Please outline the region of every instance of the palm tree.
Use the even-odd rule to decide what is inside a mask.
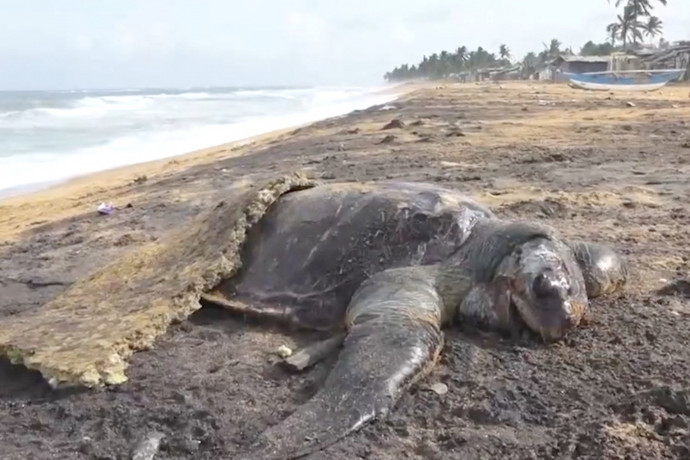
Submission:
[[[667,4],[667,0],[628,0],[623,9],[623,16],[618,15],[618,21],[619,27],[617,31],[609,25],[606,29],[613,41],[616,38],[612,35],[614,31],[618,32],[623,44],[624,50],[628,42],[628,38],[632,39],[633,44],[638,44],[638,39],[642,42],[642,30],[646,31],[647,35],[652,36],[660,34],[660,22],[651,22],[655,28],[653,33],[650,32],[646,25],[638,20],[639,17],[650,17],[656,1],[665,7]],[[618,7],[623,3],[623,0],[615,0],[615,6]]]
[[[654,16],[650,16],[645,24],[642,25],[642,29],[643,29],[646,36],[653,40],[657,35],[661,35],[663,28],[663,23],[658,17]]]
[[[608,25],[606,29],[607,33],[612,45],[615,46],[617,39],[621,38],[620,31],[621,33],[621,24],[617,22],[618,23],[612,23]]]
[[[467,47],[463,45],[463,46],[457,48],[455,55],[458,62],[459,62],[463,63],[467,61]]]
[[[556,57],[561,52],[560,48],[562,43],[557,39],[553,39],[550,41],[549,48],[549,54],[554,57]]]
[[[522,63],[522,72],[523,78],[527,78],[535,73],[538,69],[539,63],[540,65],[539,59],[534,52],[529,52],[524,56]]]
[[[437,70],[437,75],[442,77],[446,77],[452,73],[453,63],[453,56],[447,51],[443,50],[440,54],[439,61],[439,66]]]
[[[501,44],[499,50],[499,54],[501,59],[509,60],[511,56],[511,53],[507,45],[503,44]]]
[[[466,46],[462,46],[457,48],[456,52],[452,55],[452,59],[453,67],[456,72],[460,72],[465,66],[468,58],[467,54],[467,50]]]
[[[538,56],[539,62],[542,64],[544,64],[550,60],[548,49],[545,49],[539,53]]]
[[[647,15],[652,7],[649,0],[627,0],[627,3],[624,8],[633,7],[634,11],[641,15]],[[615,7],[619,7],[624,0],[616,0]]]
[[[627,48],[628,38],[632,39],[633,44],[637,44],[638,40],[642,41],[642,35],[641,31],[643,24],[638,21],[638,14],[633,5],[629,5],[624,8],[623,16],[617,15],[618,21],[620,37],[623,43],[623,49]]]
[[[553,59],[557,57],[562,53],[560,48],[562,43],[557,39],[552,39],[548,46],[544,43],[543,44],[545,49],[546,55],[548,59]]]
[[[641,15],[649,15],[651,11],[654,7],[650,0],[627,0],[627,4],[626,7],[633,6],[635,10]],[[615,7],[619,7],[623,2],[623,0],[616,0]],[[667,4],[667,0],[657,0],[661,5],[666,6]],[[606,0],[609,2],[610,4],[610,0]]]
[[[428,56],[424,55],[421,62],[420,62],[418,66],[418,70],[421,75],[426,76],[428,72],[429,67],[429,63]]]

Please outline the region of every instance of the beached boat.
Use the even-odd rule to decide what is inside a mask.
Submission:
[[[645,70],[613,71],[578,73],[563,73],[569,80],[569,84],[573,87],[581,89],[611,91],[617,90],[636,91],[650,91],[658,89],[662,87],[671,81],[678,79],[682,76],[685,71],[684,69],[665,69],[661,70]]]

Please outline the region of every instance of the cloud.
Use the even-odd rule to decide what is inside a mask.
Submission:
[[[78,34],[73,38],[72,42],[73,48],[81,52],[89,52],[94,50],[95,45],[95,41],[91,36],[84,34]]]
[[[414,42],[416,38],[416,34],[404,23],[394,23],[390,28],[390,36],[393,41],[402,44],[410,44]]]
[[[344,84],[379,81],[385,72],[402,63],[416,64],[424,55],[464,46],[474,49],[479,45],[496,52],[501,43],[508,44],[517,59],[529,51],[540,51],[543,43],[555,38],[577,49],[588,40],[605,40],[605,25],[614,20],[619,9],[603,0],[583,0],[566,14],[554,0],[493,0],[479,3],[468,0],[350,0],[346,2],[328,2],[324,0],[257,0],[234,2],[223,0],[100,0],[96,2],[65,0],[50,2],[43,0],[0,0],[4,23],[0,33],[0,60],[4,64],[0,79],[0,88],[33,88],[115,86],[287,84]],[[655,13],[663,20],[667,40],[685,39],[690,26],[690,10],[684,4],[686,0],[674,0],[666,7],[657,6]]]
[[[322,43],[326,38],[328,31],[327,22],[317,15],[294,11],[287,14],[286,21],[288,28],[289,35],[297,41],[311,45]]]
[[[149,22],[143,23],[139,21],[125,21],[116,25],[113,37],[115,39],[105,42],[112,50],[122,57],[126,58],[134,56],[142,56],[153,55],[160,56],[170,53],[179,47],[178,40],[174,33],[171,25],[160,22]]]

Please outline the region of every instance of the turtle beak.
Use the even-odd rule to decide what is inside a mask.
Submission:
[[[566,300],[558,311],[553,313],[555,317],[550,320],[548,325],[546,324],[540,330],[540,335],[545,342],[550,342],[557,341],[563,338],[573,329],[579,325],[586,311],[586,305],[581,302],[572,300]]]

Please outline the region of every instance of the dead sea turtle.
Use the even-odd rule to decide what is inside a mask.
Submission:
[[[560,339],[587,316],[589,298],[619,290],[628,276],[622,259],[608,247],[591,242],[565,242],[552,227],[499,219],[487,208],[448,188],[420,183],[349,183],[323,185],[285,194],[253,228],[242,250],[242,271],[202,296],[204,300],[238,311],[312,329],[332,330],[335,338],[326,345],[297,353],[311,365],[328,349],[342,345],[338,359],[320,391],[285,420],[261,434],[246,458],[295,458],[326,447],[372,420],[387,415],[404,389],[433,366],[443,347],[443,327],[463,321],[506,332],[527,329],[548,341]]]

